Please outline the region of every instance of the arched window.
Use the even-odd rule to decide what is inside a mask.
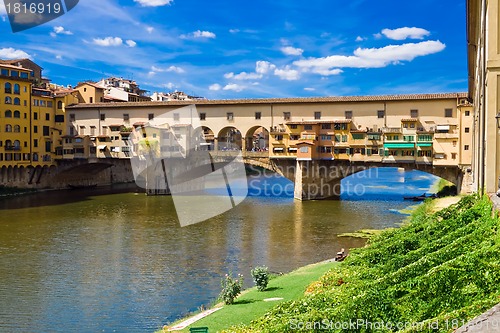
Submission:
[[[14,143],[14,148],[19,149],[20,149],[21,145],[19,140],[15,140]]]
[[[39,157],[38,159],[38,153],[33,153],[33,161],[38,161]]]
[[[14,132],[19,133],[20,131],[20,126],[19,125],[15,125],[14,128]]]
[[[14,105],[21,105],[20,100],[19,98],[14,98]]]
[[[20,94],[20,85],[18,84],[14,84],[14,94]]]
[[[14,114],[14,118],[20,118],[21,113],[19,112],[21,111],[15,110],[13,116]]]
[[[62,101],[58,101],[57,106],[58,109],[62,109],[63,105],[63,102]]]
[[[9,148],[12,147],[12,141],[10,140],[6,140],[5,142],[5,146]]]
[[[5,90],[5,93],[12,93],[12,88],[11,83],[7,82],[7,84],[6,82],[4,86]]]
[[[5,112],[5,118],[11,118],[12,116],[12,111],[8,110],[6,111]]]
[[[12,126],[10,124],[6,124],[8,125],[5,125],[5,132],[12,132]]]
[[[12,104],[12,98],[7,96],[6,98],[5,96],[5,104]]]

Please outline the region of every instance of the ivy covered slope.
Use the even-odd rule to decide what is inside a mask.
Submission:
[[[431,213],[432,203],[427,202],[416,210],[410,223],[398,229],[386,231],[372,239],[366,247],[352,251],[346,260],[310,286],[302,300],[282,303],[247,327],[234,327],[227,331],[235,332],[289,332],[300,328],[309,331],[358,332],[451,332],[469,320],[500,302],[500,238],[498,234],[499,218],[492,216],[490,203],[486,197],[466,196],[458,203],[436,213]]]

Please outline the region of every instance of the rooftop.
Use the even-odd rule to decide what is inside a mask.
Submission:
[[[448,99],[467,98],[467,92],[459,92],[457,93],[414,94],[398,95],[384,95],[362,96],[341,96],[319,97],[278,98],[252,99],[205,100],[196,100],[184,101],[180,100],[156,102],[133,102],[111,103],[78,104],[70,108],[95,108],[132,107],[170,106],[201,105],[234,105],[257,104],[282,104],[305,103],[321,103],[344,102],[373,102],[396,101],[427,100]]]

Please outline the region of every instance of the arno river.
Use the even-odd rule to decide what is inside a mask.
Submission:
[[[343,195],[342,201],[295,201],[284,193],[279,197],[266,197],[264,189],[252,189],[251,193],[261,195],[249,197],[234,209],[204,222],[183,228],[179,226],[171,197],[166,196],[148,197],[141,193],[128,192],[112,193],[108,190],[48,192],[0,200],[0,332],[151,332],[201,306],[210,304],[220,291],[220,279],[227,272],[244,273],[248,287],[251,281],[249,270],[258,265],[267,265],[273,272],[287,272],[304,265],[332,258],[339,249],[362,246],[365,241],[349,238],[338,238],[337,234],[367,228],[383,228],[397,225],[405,217],[396,211],[414,203],[403,201],[402,195],[418,195],[427,191],[436,178],[419,172],[400,172],[395,169],[380,169],[371,178],[351,177],[342,184],[346,193],[363,195]]]

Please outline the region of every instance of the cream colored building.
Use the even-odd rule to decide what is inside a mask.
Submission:
[[[467,0],[467,33],[468,55],[469,95],[474,105],[473,159],[472,166],[475,186],[479,190],[483,189],[489,192],[495,192],[499,189],[500,163],[500,154],[499,125],[498,121],[500,116],[500,18],[500,0]]]
[[[472,140],[472,107],[467,101],[467,93],[450,93],[444,94],[302,98],[241,100],[212,100],[135,103],[106,103],[73,105],[67,108],[67,131],[70,135],[66,138],[64,151],[74,153],[78,143],[79,154],[64,154],[65,158],[85,157],[108,158],[127,158],[131,155],[127,140],[133,128],[141,126],[165,113],[187,105],[196,104],[208,150],[224,150],[237,148],[246,151],[267,151],[270,158],[281,159],[336,159],[354,161],[422,163],[444,166],[462,166],[470,169]]]

